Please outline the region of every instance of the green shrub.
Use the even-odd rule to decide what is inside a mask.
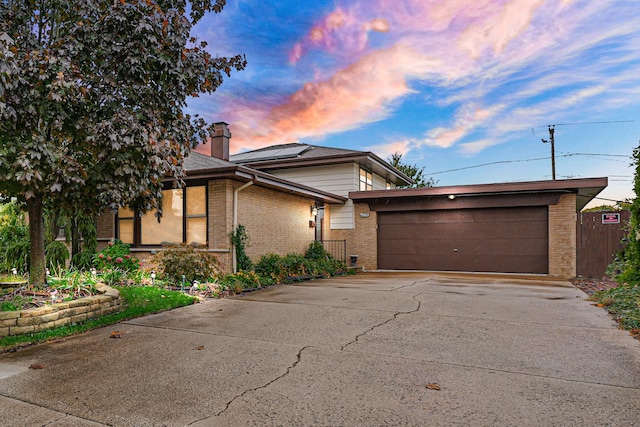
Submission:
[[[195,280],[200,281],[205,281],[215,276],[218,271],[218,262],[214,255],[207,251],[205,247],[199,247],[187,244],[181,244],[177,245],[169,245],[149,259],[149,263],[157,272],[159,277],[174,284],[181,284],[184,276],[186,281],[190,283]]]
[[[47,278],[47,282],[49,290],[56,290],[62,298],[75,298],[91,296],[96,294],[97,290],[95,286],[97,282],[96,278],[89,272],[74,270],[70,270],[58,277],[54,276],[50,276]]]
[[[83,247],[82,251],[72,256],[71,265],[75,268],[79,270],[89,270],[94,267],[94,254],[91,250],[86,250]]]
[[[239,271],[239,273],[222,275],[217,278],[217,282],[222,290],[228,291],[232,293],[239,293],[244,291],[257,289],[263,286],[261,277],[253,271]]]
[[[332,255],[327,252],[323,244],[319,241],[312,241],[309,246],[305,253],[305,258],[312,260],[320,260],[325,259],[332,258]]]
[[[0,271],[11,271],[14,267],[21,273],[27,273],[29,266],[30,243],[29,240],[29,230],[24,218],[24,214],[19,208],[15,202],[0,205]]]
[[[294,280],[303,279],[309,276],[316,277],[327,277],[342,273],[347,270],[346,265],[342,262],[336,260],[322,248],[322,252],[315,244],[312,244],[307,252],[310,257],[307,257],[300,254],[288,254],[284,256],[280,256],[275,254],[267,254],[261,257],[260,261],[255,265],[255,271],[261,276],[274,283],[285,283]]]
[[[128,271],[138,271],[141,262],[137,258],[130,255],[130,245],[124,243],[117,239],[112,242],[109,242],[108,246],[94,256],[94,261],[95,265],[98,270],[116,269]]]
[[[124,283],[127,279],[127,271],[117,268],[109,268],[101,271],[100,280],[107,285],[112,286],[125,284]]]
[[[231,241],[235,249],[236,261],[236,265],[238,270],[250,270],[254,267],[252,262],[246,253],[246,249],[249,245],[249,237],[247,233],[246,229],[244,225],[238,225],[234,231],[231,235]]]
[[[55,240],[49,243],[45,249],[46,261],[46,266],[51,270],[58,270],[66,267],[66,263],[69,258],[69,252],[66,245],[62,242]]]

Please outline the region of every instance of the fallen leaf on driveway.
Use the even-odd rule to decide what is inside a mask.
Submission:
[[[121,338],[123,337],[123,333],[119,331],[112,331],[110,335],[110,338]]]
[[[31,369],[43,369],[44,367],[44,365],[42,364],[35,363],[31,365],[28,367]]]
[[[428,383],[430,384],[426,384],[426,388],[432,390],[441,390],[440,386],[438,384],[434,383]]]
[[[196,350],[204,350],[205,346],[201,345],[197,347],[196,346]]]

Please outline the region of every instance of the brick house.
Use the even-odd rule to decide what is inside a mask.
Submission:
[[[193,152],[185,161],[185,188],[175,189],[169,181],[163,193],[163,218],[159,223],[152,211],[140,217],[127,208],[121,208],[116,215],[106,213],[98,218],[98,240],[103,244],[116,237],[131,245],[131,250],[142,259],[162,248],[163,243],[204,243],[218,258],[224,271],[233,271],[235,267],[234,253],[231,249],[230,235],[237,225],[241,224],[245,226],[250,239],[250,245],[247,250],[248,256],[254,260],[267,253],[285,254],[293,252],[303,253],[314,239],[315,229],[313,214],[315,206],[342,205],[347,198],[291,181],[228,161],[228,149],[230,134],[226,124],[220,122],[216,127],[216,136],[211,140],[211,156]]]
[[[265,253],[303,253],[312,240],[346,241],[346,255],[357,255],[357,265],[366,269],[460,271],[473,271],[538,274],[570,279],[576,275],[576,214],[607,185],[607,178],[599,178],[410,189],[395,188],[412,183],[411,179],[372,153],[302,144],[277,145],[229,156],[229,131],[226,123],[217,123],[215,137],[204,147],[211,155],[192,153],[185,161],[186,189],[165,189],[163,219],[159,224],[152,213],[139,218],[127,209],[120,209],[117,215],[103,215],[99,220],[99,238],[106,240],[115,237],[132,244],[132,250],[143,257],[161,248],[163,242],[197,242],[206,244],[219,257],[226,272],[235,268],[229,235],[239,223],[244,225],[250,238],[249,257],[255,261]]]
[[[316,233],[317,240],[346,240],[349,255],[358,255],[358,264],[366,269],[464,271],[538,274],[562,278],[576,277],[576,214],[607,186],[607,178],[596,178],[408,189],[397,189],[396,186],[409,184],[412,180],[372,153],[299,144],[284,144],[230,156],[233,162],[348,198],[344,204],[330,205],[319,211]]]

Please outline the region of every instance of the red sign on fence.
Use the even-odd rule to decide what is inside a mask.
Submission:
[[[605,213],[603,214],[602,215],[602,223],[605,224],[619,224],[620,222],[620,213]]]

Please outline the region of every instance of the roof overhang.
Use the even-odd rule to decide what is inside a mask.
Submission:
[[[479,207],[506,206],[526,206],[556,204],[561,194],[576,194],[576,212],[581,210],[608,185],[608,179],[605,177],[593,178],[506,183],[432,187],[390,190],[381,190],[349,193],[349,197],[355,202],[367,203],[372,210],[406,210],[409,203],[417,209],[449,209]]]
[[[187,171],[183,181],[187,183],[207,182],[211,180],[228,179],[245,183],[250,181],[259,186],[262,187],[285,193],[313,199],[317,202],[332,204],[343,204],[348,198],[300,184],[295,183],[258,170],[243,166],[230,164],[229,166],[209,168]],[[174,182],[174,180],[166,180],[167,183]]]
[[[412,179],[400,171],[394,168],[376,155],[370,152],[356,152],[352,153],[345,153],[338,155],[322,156],[305,158],[303,157],[280,159],[276,159],[252,162],[250,167],[261,170],[270,170],[296,168],[302,167],[321,166],[349,163],[356,163],[376,174],[397,185],[410,185],[414,183]]]

